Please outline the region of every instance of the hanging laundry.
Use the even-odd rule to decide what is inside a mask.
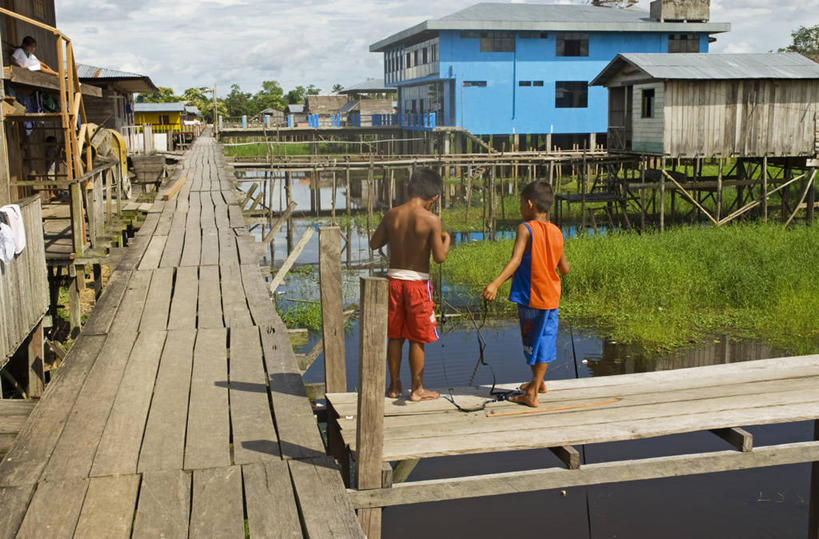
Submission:
[[[9,226],[4,223],[0,222],[0,262],[7,264],[14,258],[14,234]]]
[[[18,204],[10,204],[0,208],[0,212],[4,217],[14,236],[15,255],[21,253],[26,245],[26,234],[21,210]]]

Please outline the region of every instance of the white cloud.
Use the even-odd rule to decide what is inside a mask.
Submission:
[[[305,0],[299,3],[276,0],[57,0],[57,25],[73,39],[77,56],[82,62],[148,74],[157,85],[172,86],[178,93],[189,87],[218,85],[220,95],[225,93],[232,82],[238,83],[244,91],[257,91],[262,80],[277,80],[287,89],[300,85],[314,84],[327,91],[335,83],[348,85],[382,73],[382,55],[368,52],[369,44],[427,19],[437,18],[469,6],[473,1],[448,0],[405,2],[394,0]],[[732,32],[719,35],[711,50],[717,52],[757,52],[775,50],[790,43],[790,32],[801,25],[819,24],[819,0],[712,0],[712,21],[732,23]],[[583,0],[551,0],[555,3],[589,3]],[[640,8],[648,10],[649,0],[640,0]]]

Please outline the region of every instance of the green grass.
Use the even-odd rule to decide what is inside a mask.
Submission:
[[[635,343],[650,349],[667,349],[697,342],[708,335],[726,331],[737,336],[757,338],[793,353],[817,352],[819,346],[819,290],[816,286],[814,270],[819,264],[819,236],[814,229],[802,227],[784,230],[781,225],[746,224],[734,226],[672,229],[663,234],[617,234],[606,237],[585,237],[567,240],[565,247],[571,271],[565,281],[561,309],[562,323],[593,326],[608,332],[618,341]],[[459,246],[451,252],[444,269],[446,279],[462,284],[475,296],[503,267],[511,251],[511,240],[494,243],[485,242]],[[497,314],[511,314],[514,306],[500,299],[492,307]],[[508,295],[508,282],[498,296]]]

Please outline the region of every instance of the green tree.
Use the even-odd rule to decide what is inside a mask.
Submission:
[[[224,98],[223,102],[225,106],[225,112],[227,117],[239,117],[245,115],[252,115],[251,110],[251,94],[246,92],[242,92],[239,85],[235,83],[231,85],[231,90],[228,95]]]
[[[182,94],[181,99],[185,101],[188,105],[194,106],[198,108],[202,116],[204,122],[209,123],[213,121],[213,100],[212,98],[213,92],[212,88],[202,87],[198,88],[189,88]]]
[[[338,93],[340,92],[345,88],[340,84],[337,83],[332,86],[332,92],[334,93]]]
[[[278,82],[274,81],[263,81],[261,90],[254,95],[252,99],[252,103],[254,111],[253,115],[257,114],[263,110],[270,108],[278,110],[283,110],[288,103],[284,96],[284,92]]]
[[[317,95],[320,93],[320,89],[311,84],[307,88],[300,85],[288,92],[286,96],[287,103],[294,104],[304,103],[307,95]]]
[[[810,27],[800,26],[799,28],[791,32],[792,42],[789,46],[783,49],[779,49],[780,52],[797,52],[814,60],[819,61],[819,24]]]
[[[173,89],[168,87],[159,87],[157,93],[153,94],[139,94],[135,97],[136,102],[145,103],[165,103],[182,101],[183,99],[175,95]]]

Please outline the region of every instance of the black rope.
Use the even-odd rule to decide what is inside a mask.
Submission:
[[[490,397],[481,404],[475,407],[469,408],[459,405],[454,396],[454,387],[449,381],[446,366],[446,354],[444,354],[442,363],[444,378],[448,387],[449,397],[443,396],[458,410],[466,413],[483,411],[489,403],[507,400],[511,397],[522,393],[517,390],[496,390],[497,380],[495,372],[492,366],[485,358],[485,351],[487,344],[482,331],[486,323],[488,312],[488,301],[483,299],[481,321],[479,325],[473,312],[468,305],[464,306],[475,332],[478,346],[478,356],[468,383],[468,387],[475,387],[474,381],[480,366],[488,367],[492,377],[492,385],[489,393]],[[446,322],[445,307],[447,306],[459,314],[464,313],[445,299],[443,291],[443,263],[439,267],[439,294],[441,302],[441,316],[442,324]]]

